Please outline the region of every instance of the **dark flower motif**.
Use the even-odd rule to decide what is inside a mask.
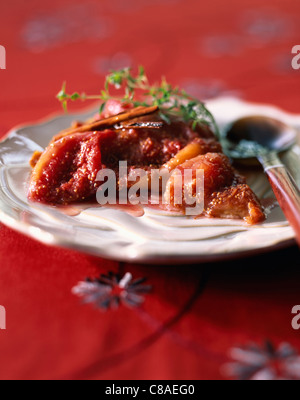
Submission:
[[[239,380],[300,380],[300,357],[297,351],[287,343],[282,343],[277,348],[270,342],[268,341],[262,346],[252,343],[246,346],[231,348],[230,355],[234,362],[227,364],[223,370],[226,375]]]
[[[82,298],[84,303],[94,303],[98,307],[106,310],[109,309],[114,309],[118,308],[120,304],[123,304],[130,307],[139,307],[144,301],[144,294],[148,293],[152,287],[148,285],[144,285],[146,279],[142,278],[134,280],[130,273],[126,273],[123,278],[113,272],[109,272],[107,276],[102,274],[99,279],[86,279],[86,281],[80,282],[72,289],[72,293]]]

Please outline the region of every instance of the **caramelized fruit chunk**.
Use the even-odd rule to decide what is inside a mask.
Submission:
[[[90,197],[95,194],[98,187],[96,181],[98,171],[102,168],[100,147],[101,141],[106,140],[106,141],[115,136],[115,132],[111,131],[100,132],[79,133],[65,137],[51,144],[41,156],[34,169],[31,177],[29,191],[29,200],[52,204],[67,204],[78,201],[82,201]]]
[[[193,170],[193,175],[192,180],[183,182],[182,193],[182,200],[180,205],[175,204],[175,179],[173,175],[168,182],[165,196],[170,197],[170,206],[180,209],[185,209],[186,205],[184,197],[185,190],[189,192],[196,198],[201,198],[196,192],[197,188],[196,181],[196,170],[204,170],[204,204],[205,206],[203,215],[210,217],[225,218],[241,218],[250,224],[255,224],[266,220],[261,206],[257,198],[249,186],[244,183],[244,179],[240,177],[232,167],[229,160],[224,154],[216,153],[208,153],[187,161],[175,169],[181,172],[183,177],[184,170]]]
[[[205,214],[210,217],[219,218],[234,218],[243,219],[250,225],[261,223],[265,220],[265,215],[258,199],[248,185],[244,184],[237,184],[239,185],[227,188],[222,191],[214,193],[210,202],[207,207]]]
[[[204,170],[204,194],[206,203],[210,199],[210,195],[221,188],[231,185],[234,179],[234,171],[231,166],[229,159],[224,154],[216,153],[207,153],[207,154],[198,156],[198,157],[188,160],[176,168],[177,171],[181,172],[182,177],[184,174],[184,170],[193,170],[193,177],[192,181],[182,183],[191,187],[191,192],[195,197],[196,193],[196,170]],[[172,176],[167,185],[167,191],[170,191],[171,195],[170,199],[172,204],[174,200],[173,193],[174,195],[174,176]],[[181,205],[186,206],[183,196]],[[184,193],[184,185],[181,192]]]
[[[213,152],[220,153],[222,152],[222,148],[220,144],[213,139],[207,139],[197,138],[190,143],[177,153],[177,155],[170,160],[165,164],[161,167],[170,171],[174,170],[174,169],[188,160],[190,160],[200,155],[203,155],[209,152]]]

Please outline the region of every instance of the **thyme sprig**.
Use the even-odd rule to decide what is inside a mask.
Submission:
[[[155,105],[159,107],[161,117],[166,123],[170,123],[170,116],[174,115],[179,117],[187,123],[192,123],[192,128],[196,129],[198,125],[202,125],[210,126],[218,137],[220,136],[218,127],[213,116],[206,107],[204,103],[192,97],[183,90],[168,83],[165,78],[162,78],[161,83],[157,85],[150,85],[144,69],[141,65],[136,76],[133,75],[131,68],[126,68],[111,72],[106,78],[103,90],[97,95],[89,95],[82,93],[75,92],[71,94],[66,93],[66,83],[64,83],[61,90],[56,97],[62,104],[64,108],[67,112],[68,102],[71,101],[101,100],[100,114],[103,111],[108,100],[114,99],[120,101],[125,104],[132,104],[135,106],[144,106]],[[118,90],[124,89],[124,93],[122,97],[111,94],[111,88]]]

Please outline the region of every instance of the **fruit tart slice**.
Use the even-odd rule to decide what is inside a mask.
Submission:
[[[196,171],[201,169],[204,173],[204,207],[199,216],[243,219],[251,225],[264,221],[265,217],[261,204],[246,182],[232,167],[230,161],[222,152],[222,148],[217,137],[217,128],[213,117],[202,103],[189,97],[185,92],[171,86],[164,81],[159,86],[150,86],[142,68],[136,77],[132,75],[129,68],[111,74],[106,78],[105,90],[99,98],[103,101],[99,114],[89,121],[75,123],[72,127],[57,134],[42,154],[35,153],[31,161],[33,169],[31,176],[28,195],[29,200],[52,205],[65,205],[96,199],[96,194],[102,183],[97,179],[99,171],[108,169],[116,174],[116,186],[120,185],[120,177],[119,162],[126,162],[128,176],[133,171],[145,171],[147,187],[151,187],[152,170],[165,171],[170,173],[166,188],[161,188],[161,197],[169,197],[170,208],[184,211],[185,204],[184,197],[178,205],[174,200],[174,172],[183,172],[188,169],[192,171],[191,180],[183,182],[182,193],[187,190],[197,199]],[[65,106],[68,100],[89,99],[88,95],[68,95],[64,87],[58,96]],[[125,96],[118,99],[107,90],[111,85],[116,89],[124,88]],[[143,100],[137,100],[139,91],[143,92]],[[126,184],[128,189],[134,184],[127,180]]]

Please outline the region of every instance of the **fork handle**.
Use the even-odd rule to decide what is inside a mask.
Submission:
[[[276,153],[269,153],[271,154],[259,156],[259,160],[263,166],[278,202],[282,210],[290,224],[293,228],[295,232],[297,242],[300,248],[300,191],[296,182],[286,167],[281,161]]]

